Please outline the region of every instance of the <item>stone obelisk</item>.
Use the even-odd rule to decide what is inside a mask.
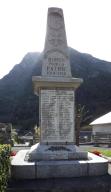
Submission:
[[[41,134],[40,143],[33,146],[29,153],[29,161],[38,160],[52,160],[77,159],[81,157],[82,159],[86,158],[86,153],[82,152],[78,157],[77,149],[75,145],[74,147],[75,141],[75,131],[74,96],[75,90],[81,83],[83,79],[72,78],[70,66],[69,54],[67,44],[65,28],[63,13],[62,9],[58,8],[48,8],[47,30],[43,58],[42,71],[42,75],[39,77],[35,76],[33,77],[34,89],[35,94],[39,95],[39,106],[40,122]]]
[[[66,37],[63,13],[60,8],[49,8],[48,13],[47,29],[45,45],[43,59],[42,69],[42,73],[40,77],[37,76],[33,77],[34,90],[35,94],[39,96],[39,109],[40,121],[41,135],[40,142],[32,146],[30,150],[20,150],[12,161],[11,164],[11,174],[13,178],[26,179],[51,178],[68,177],[76,177],[98,175],[102,175],[106,174],[108,169],[108,165],[107,160],[96,156],[96,155],[85,152],[81,152],[75,144],[75,131],[74,96],[76,88],[82,83],[82,79],[72,78],[71,73]]]
[[[63,13],[61,9],[55,8],[49,8],[48,13],[47,26],[47,30],[45,44],[44,52],[44,56],[42,68],[42,76],[53,77],[71,77],[71,72],[69,58],[67,43],[66,36],[64,20]]]

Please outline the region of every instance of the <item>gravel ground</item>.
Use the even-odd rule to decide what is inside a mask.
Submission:
[[[98,149],[110,150],[111,148],[110,148],[106,146],[99,147],[95,147],[92,145],[81,145],[79,146],[81,150],[89,151],[91,148],[97,149],[100,150]],[[17,147],[12,147],[12,150],[17,151],[25,149],[30,149],[30,147],[24,146],[15,146]]]
[[[25,149],[29,150],[31,148],[29,147],[24,147],[18,146],[20,147],[12,147],[13,152],[14,151],[17,152],[20,150],[27,150]]]
[[[111,176],[111,164],[109,164],[108,168],[108,172]]]
[[[95,148],[93,149],[97,150],[101,149],[106,150],[111,150],[111,148],[108,147],[104,145],[99,147],[96,147],[92,145],[80,145],[80,149],[83,150],[87,151],[91,149],[91,148]]]

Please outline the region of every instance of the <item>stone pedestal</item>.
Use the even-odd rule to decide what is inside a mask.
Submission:
[[[80,151],[80,150],[77,146],[69,144],[65,145],[67,144],[54,144],[56,143],[47,145],[46,144],[42,144],[38,143],[31,147],[31,148],[27,154],[26,158],[24,159],[27,160],[30,162],[37,161],[43,161],[60,160],[84,160],[88,159],[88,153],[86,152]]]
[[[56,178],[65,178],[74,177],[93,176],[99,176],[106,175],[108,171],[108,161],[98,156],[91,153],[88,153],[88,160],[46,160],[41,160],[30,162],[29,163],[26,159],[28,151],[29,150],[20,150],[14,158],[11,163],[11,175],[13,179],[29,179]]]
[[[81,152],[78,147],[74,145],[75,143],[75,111],[75,107],[74,103],[75,97],[74,98],[76,88],[79,86],[83,79],[79,79],[66,77],[33,77],[34,89],[35,94],[39,95],[40,115],[41,134],[40,143],[36,145],[32,146],[28,153],[28,161],[46,160],[83,160],[88,158],[87,156],[87,152]]]

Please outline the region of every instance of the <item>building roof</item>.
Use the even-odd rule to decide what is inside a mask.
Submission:
[[[108,113],[100,117],[93,121],[90,125],[103,124],[107,124],[111,123],[111,112]]]

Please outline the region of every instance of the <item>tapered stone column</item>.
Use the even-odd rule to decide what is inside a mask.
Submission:
[[[29,161],[37,160],[66,159],[87,159],[87,154],[83,152],[77,154],[77,147],[73,144],[75,144],[75,103],[74,105],[75,96],[74,98],[76,88],[82,83],[82,79],[72,78],[71,71],[69,56],[66,37],[63,13],[62,9],[58,8],[49,8],[48,11],[47,28],[45,44],[44,53],[43,55],[42,74],[39,78],[38,76],[33,77],[34,89],[35,94],[39,95],[39,104],[40,124],[41,132],[40,143],[32,147],[29,153]]]
[[[49,8],[48,10],[47,25],[47,29],[45,42],[44,55],[42,69],[42,76],[51,77],[71,77],[71,73],[69,57],[68,49],[67,44],[65,28],[63,13],[62,9],[58,8]]]

